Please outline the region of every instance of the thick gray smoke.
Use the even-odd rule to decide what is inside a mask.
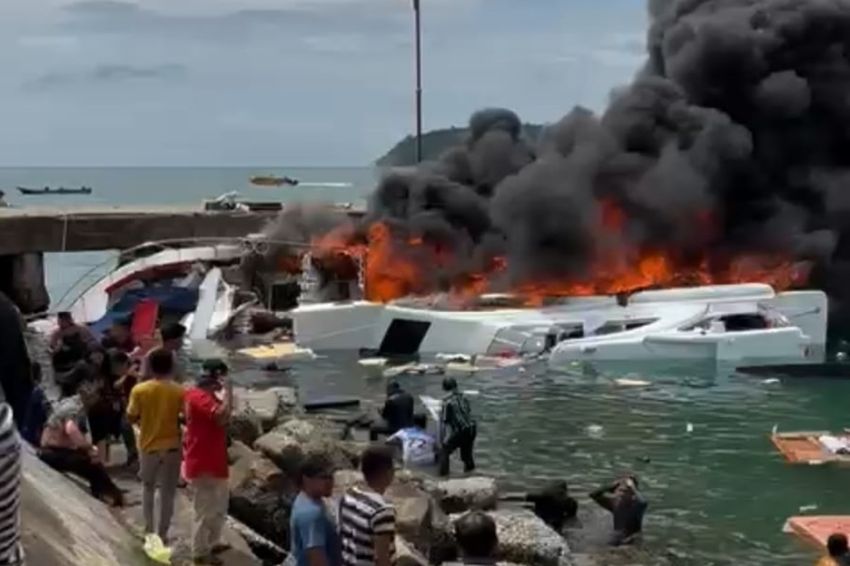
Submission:
[[[480,269],[498,255],[507,259],[509,283],[583,274],[600,247],[629,260],[629,255],[658,248],[687,262],[689,258],[719,261],[744,253],[780,253],[818,262],[815,284],[823,286],[839,301],[846,292],[836,283],[835,274],[850,274],[850,12],[850,0],[649,0],[648,60],[631,84],[616,91],[607,110],[600,117],[578,107],[548,128],[540,140],[524,139],[520,119],[509,110],[484,110],[471,117],[467,142],[411,172],[388,174],[372,196],[366,222],[385,221],[399,238],[420,238],[454,258],[450,266],[440,266],[447,279]],[[603,231],[611,205],[619,213],[618,230]]]

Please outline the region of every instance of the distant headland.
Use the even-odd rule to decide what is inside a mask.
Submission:
[[[450,127],[450,128],[431,130],[423,134],[422,143],[423,160],[427,161],[436,159],[444,152],[452,147],[463,143],[469,130],[464,127]],[[416,138],[412,135],[408,135],[376,161],[376,165],[383,167],[399,167],[415,165],[416,160]],[[544,126],[536,124],[523,124],[524,134],[528,139],[534,140],[538,138]]]

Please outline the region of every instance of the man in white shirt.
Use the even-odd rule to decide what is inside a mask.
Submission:
[[[436,441],[435,437],[427,432],[427,417],[422,414],[416,414],[413,419],[413,426],[399,430],[388,438],[386,442],[402,446],[402,458],[405,468],[416,467],[425,467],[434,465],[437,460]]]

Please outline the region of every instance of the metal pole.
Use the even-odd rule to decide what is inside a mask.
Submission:
[[[421,164],[422,158],[422,80],[421,57],[421,29],[420,6],[420,0],[413,0],[413,4],[415,15],[415,46],[416,68],[416,162]]]

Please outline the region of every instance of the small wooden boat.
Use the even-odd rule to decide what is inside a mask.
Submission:
[[[280,177],[268,175],[270,176],[253,176],[250,180],[252,184],[260,186],[272,186],[277,187],[285,185],[292,186],[296,186],[300,183],[298,180],[286,176]]]
[[[814,465],[831,464],[837,463],[843,465],[850,465],[850,435],[846,432],[834,434],[827,431],[798,431],[800,432],[771,433],[771,441],[777,449],[789,463]]]
[[[18,191],[24,195],[50,195],[55,194],[62,195],[83,194],[87,195],[92,193],[92,188],[84,186],[77,188],[70,188],[60,187],[53,189],[47,186],[43,188],[38,189],[22,187],[17,187]]]

